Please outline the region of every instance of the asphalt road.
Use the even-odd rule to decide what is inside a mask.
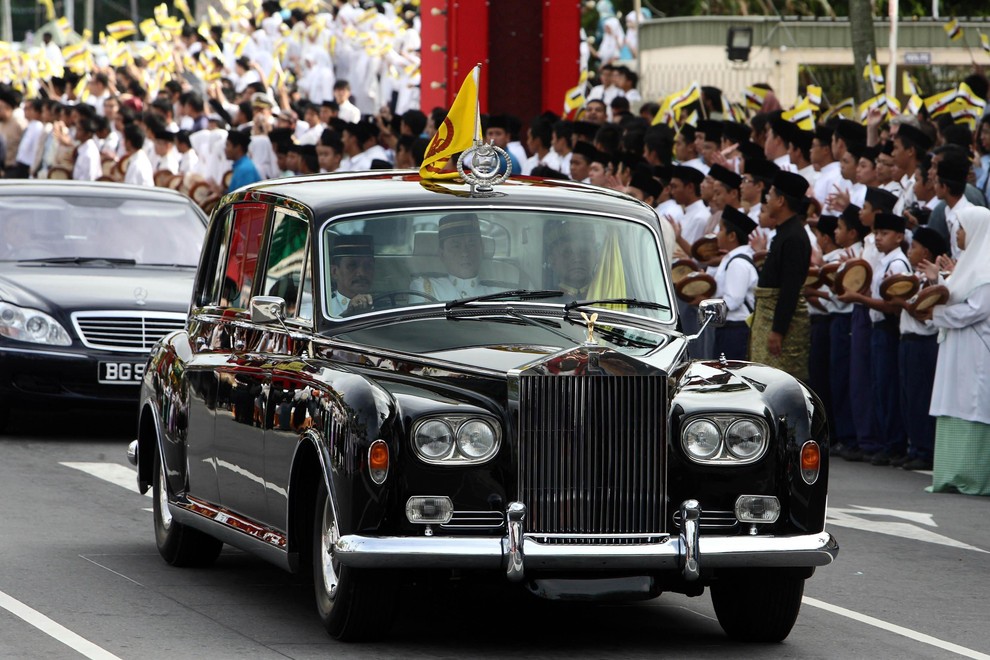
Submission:
[[[643,603],[608,605],[550,603],[492,584],[423,583],[401,593],[401,614],[384,642],[345,646],[326,637],[315,618],[310,585],[240,551],[226,549],[212,569],[174,569],[159,559],[153,537],[149,497],[138,495],[124,453],[133,428],[130,420],[93,415],[81,418],[21,417],[0,439],[0,658],[317,658],[502,658],[506,657],[629,658],[990,658],[986,600],[990,587],[990,499],[925,493],[928,475],[838,461],[833,468],[830,497],[830,529],[842,546],[838,560],[808,580],[802,612],[788,640],[778,645],[745,645],[727,641],[716,621],[708,595],[692,598],[671,594]]]

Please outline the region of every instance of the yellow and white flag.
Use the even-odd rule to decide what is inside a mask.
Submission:
[[[924,104],[930,116],[934,117],[949,111],[949,107],[955,100],[959,91],[954,88],[933,95],[924,99]]]
[[[921,96],[921,92],[916,79],[907,71],[902,71],[902,92],[909,97],[917,95],[917,96]]]
[[[51,21],[55,20],[56,14],[54,6],[54,0],[39,0],[39,4],[45,7],[46,13],[46,21]]]
[[[924,101],[919,95],[915,94],[916,95],[911,96],[908,102],[906,109],[908,113],[913,115],[917,115],[924,106]]]
[[[810,99],[803,99],[790,110],[782,112],[782,118],[797,125],[800,130],[809,131],[813,131],[815,124],[815,108]]]
[[[120,40],[137,34],[137,27],[133,21],[129,20],[121,20],[106,25],[106,32],[115,39]]]
[[[826,113],[821,118],[822,124],[833,117],[844,117],[852,120],[856,108],[855,101],[851,96],[841,101],[830,107]]]
[[[813,106],[814,110],[818,110],[821,105],[822,99],[822,90],[821,86],[815,85],[808,85],[806,88],[806,100]]]
[[[951,41],[957,41],[963,37],[963,30],[956,18],[953,17],[942,27]]]
[[[872,56],[868,56],[867,63],[864,69],[863,75],[864,79],[870,82],[872,86],[873,94],[878,95],[885,89],[884,78],[880,65],[873,60]]]
[[[585,70],[581,72],[578,85],[570,89],[565,93],[564,106],[564,113],[569,119],[573,119],[579,109],[585,105],[586,101],[585,90],[589,71]]]
[[[748,86],[745,91],[745,100],[747,108],[755,112],[759,112],[764,103],[769,90],[761,87],[753,86]]]
[[[474,67],[466,77],[457,94],[446,117],[428,144],[420,172],[421,179],[453,179],[459,176],[458,171],[449,169],[450,162],[455,155],[470,148],[476,140],[482,140],[480,117],[479,92],[480,63]]]
[[[979,34],[982,49],[986,52],[990,54],[990,35],[983,34],[982,31]]]

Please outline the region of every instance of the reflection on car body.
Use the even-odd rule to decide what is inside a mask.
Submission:
[[[209,226],[186,330],[168,336],[154,350],[142,383],[140,433],[130,451],[142,490],[154,489],[155,535],[161,556],[174,565],[209,565],[227,542],[291,570],[312,572],[318,612],[326,629],[338,639],[365,639],[386,630],[397,582],[414,569],[492,572],[547,598],[650,597],[668,590],[699,596],[709,586],[719,619],[728,634],[740,639],[779,640],[788,634],[797,615],[805,578],[837,556],[836,541],[824,531],[829,439],[821,403],[808,388],[786,374],[756,363],[689,360],[691,339],[678,332],[655,211],[627,197],[577,184],[528,179],[508,182],[486,196],[473,196],[463,183],[425,183],[405,172],[315,176],[260,184],[225,197]],[[451,216],[470,234],[471,269],[462,270],[441,254]],[[342,258],[364,258],[362,292],[342,272]],[[714,300],[700,306],[711,322],[724,321],[724,304]],[[348,306],[357,295],[369,296],[358,310]]]
[[[112,184],[63,181],[25,182],[0,183],[0,425],[5,414],[20,407],[66,406],[125,406],[132,410],[150,349],[162,336],[185,325],[195,270],[205,233],[206,218],[186,197],[172,191]]]

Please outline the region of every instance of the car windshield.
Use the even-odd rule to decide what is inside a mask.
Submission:
[[[73,196],[30,196],[0,195],[0,260],[31,260],[78,263],[96,260],[120,264],[148,265],[161,264],[196,267],[206,228],[190,203],[109,196],[105,197]]]
[[[628,219],[589,214],[506,209],[470,211],[427,211],[384,214],[331,222],[323,231],[321,250],[326,291],[332,292],[325,301],[325,313],[330,318],[486,296],[490,299],[561,305],[576,301],[624,298],[643,302],[639,305],[597,305],[609,309],[670,321],[672,316],[655,233],[646,225]]]

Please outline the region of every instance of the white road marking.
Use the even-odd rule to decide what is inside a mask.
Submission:
[[[96,645],[57,623],[48,617],[1,591],[0,592],[0,607],[6,610],[58,641],[62,643],[88,658],[95,660],[121,660],[117,656]]]
[[[863,614],[809,597],[804,596],[802,603],[884,630],[888,631],[931,646],[969,658],[980,660],[990,660],[990,655],[953,643]]]
[[[828,523],[832,525],[889,535],[904,539],[910,539],[983,553],[988,551],[936,533],[927,528],[906,522],[898,522],[870,519],[864,516],[878,516],[908,520],[930,527],[937,527],[931,514],[854,505],[854,508],[845,508],[829,507],[828,512]]]
[[[61,465],[82,471],[90,475],[125,488],[138,494],[136,472],[133,468],[118,464],[97,462],[60,462]],[[151,489],[144,494],[151,498]]]

